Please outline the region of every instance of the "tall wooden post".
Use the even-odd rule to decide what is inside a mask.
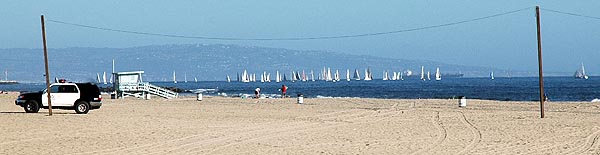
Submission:
[[[44,51],[45,67],[46,88],[47,92],[47,98],[49,114],[51,117],[52,113],[51,96],[50,86],[50,82],[49,78],[50,78],[49,70],[48,57],[47,50],[46,39],[45,24],[44,15],[41,15],[42,34],[43,40]]]
[[[544,118],[544,106],[545,98],[544,87],[543,76],[542,57],[542,53],[541,36],[540,23],[540,19],[539,6],[536,6],[536,15],[537,31],[537,35],[538,53],[538,57],[539,75],[539,79],[540,99],[540,106],[541,118]]]

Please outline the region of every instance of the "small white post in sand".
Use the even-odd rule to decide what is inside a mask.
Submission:
[[[298,104],[303,104],[303,94],[298,94],[297,103]]]
[[[466,101],[467,103],[466,98],[465,96],[459,96],[459,107],[466,107]]]
[[[202,93],[203,92],[198,92],[197,95],[197,101],[202,101],[203,98]]]

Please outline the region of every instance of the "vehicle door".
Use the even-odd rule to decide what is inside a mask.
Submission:
[[[75,101],[80,98],[78,88],[74,85],[52,85],[50,88],[52,105],[55,106],[73,106]],[[46,95],[46,91],[43,95],[43,96],[42,100],[45,107],[48,104],[43,102],[46,102],[48,100],[44,100]]]

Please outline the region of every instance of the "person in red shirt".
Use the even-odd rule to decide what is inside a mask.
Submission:
[[[281,89],[282,93],[282,98],[285,98],[286,96],[286,92],[288,87],[284,85],[283,84]]]

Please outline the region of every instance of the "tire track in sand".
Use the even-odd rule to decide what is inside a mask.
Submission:
[[[258,135],[262,133],[268,133],[281,131],[292,130],[298,128],[302,129],[311,126],[320,124],[322,122],[320,120],[337,119],[347,117],[353,117],[364,114],[363,113],[369,112],[357,109],[353,109],[345,111],[323,114],[324,118],[311,123],[305,123],[310,121],[302,121],[294,123],[285,127],[279,128],[274,128],[267,124],[266,125],[258,126],[259,130],[239,132],[235,134],[227,135],[221,137],[217,137],[205,139],[201,138],[192,139],[188,139],[184,141],[170,142],[168,147],[155,148],[147,149],[139,149],[133,153],[144,154],[158,154],[171,153],[188,152],[193,149],[202,148],[201,146],[212,145],[227,145],[227,142],[233,141],[234,142],[238,141],[243,141],[242,137],[250,136],[254,135]]]
[[[584,139],[584,143],[576,150],[572,152],[567,153],[569,154],[584,154],[592,148],[593,146],[598,144],[598,140],[600,136],[600,130],[597,130],[597,131],[589,135]]]
[[[468,120],[463,112],[459,111],[463,118],[463,123],[464,123],[471,127],[472,129],[471,131],[474,135],[473,141],[462,150],[456,154],[463,154],[468,153],[471,151],[472,151],[476,144],[480,143],[482,140],[482,136],[481,131]]]
[[[561,149],[563,147],[571,145],[575,145],[576,146],[565,150],[567,151],[562,153],[565,154],[583,154],[585,151],[590,150],[593,145],[597,144],[598,137],[600,136],[600,130],[599,130],[585,137],[585,138],[563,142],[549,146],[547,145],[540,145],[533,147],[527,147],[528,151],[525,152],[525,154],[544,153],[543,151],[546,151],[551,150],[557,148]],[[571,133],[566,135],[556,136],[557,137],[561,137],[568,138],[574,136],[578,133],[582,133],[583,132],[578,132],[576,133]],[[558,139],[558,141],[565,140],[563,139]]]
[[[313,124],[315,123],[300,128],[295,130],[284,130],[280,132],[268,132],[271,134],[263,134],[260,136],[253,137],[240,141],[232,143],[212,149],[208,154],[212,154],[215,152],[231,146],[242,144],[251,142],[270,138],[275,137],[283,133],[298,132],[314,130],[321,129],[336,127],[352,124],[368,122],[369,120],[358,122],[353,122],[351,121],[362,119],[360,118],[364,118],[375,115],[380,112],[378,111],[380,110],[369,110],[362,108],[363,112],[361,115],[370,111],[374,112],[371,115],[366,116],[349,118],[348,120],[341,122],[349,122],[351,123],[347,123],[327,126],[312,128],[307,128],[310,126],[322,125],[320,124]],[[373,104],[367,101],[363,100],[361,101],[367,104]],[[348,103],[356,104],[360,104],[361,103],[357,103],[348,101]],[[326,120],[321,118],[320,118],[316,117],[317,120]],[[385,115],[394,112],[392,111],[388,112],[386,112]],[[384,119],[380,119],[376,121],[375,120],[376,123]],[[190,153],[197,153],[200,151],[194,151]],[[376,111],[378,112],[376,114],[375,111]],[[185,153],[189,153],[191,152],[187,152]]]
[[[415,155],[413,154],[435,154],[431,152],[429,153],[424,153],[434,149],[441,145],[447,138],[447,130],[444,126],[440,118],[440,113],[441,112],[437,111],[435,116],[431,119],[431,123],[435,125],[438,130],[439,135],[436,142],[429,147],[428,147],[409,154]]]
[[[222,137],[217,137],[205,138],[209,133],[196,134],[174,139],[151,143],[141,145],[132,147],[130,146],[117,147],[80,153],[74,153],[77,154],[117,154],[121,153],[134,154],[136,153],[141,154],[148,154],[148,152],[152,153],[152,150],[163,149],[166,145],[166,148],[179,148],[193,144],[196,142],[201,143],[203,141],[212,140],[214,141],[232,139],[236,137],[245,133],[259,132],[269,125],[260,124],[262,125],[256,125],[244,128],[238,128],[241,126],[235,126],[231,127],[242,131],[235,134]],[[356,111],[361,111],[358,109],[350,109],[352,110],[340,111],[313,116],[311,117],[320,116],[330,116],[325,118],[341,116],[351,114]],[[288,125],[291,126],[295,126],[302,125],[303,122],[298,122]],[[170,145],[176,145],[174,146],[168,146]]]
[[[375,123],[380,122],[380,121],[399,114],[400,112],[393,110],[391,111],[385,112],[378,115],[375,112],[370,115],[363,117],[352,119],[355,120],[374,117],[381,116],[394,115],[392,116],[386,117],[382,117],[374,121],[371,119],[366,119],[363,121],[354,122],[350,123],[338,124],[326,126],[311,128],[306,128],[299,130],[292,130],[284,131],[276,133],[268,134],[261,136],[250,138],[240,142],[236,143],[232,143],[225,146],[222,146],[214,149],[207,153],[205,154],[219,154],[214,152],[225,149],[229,147],[230,147],[241,144],[246,144],[252,142],[269,139],[270,138],[274,138],[278,136],[282,133],[292,133],[319,130],[343,126],[352,125],[371,123]],[[200,154],[198,153],[200,152],[197,151],[193,152],[184,152],[187,154]],[[239,153],[242,154],[252,154],[247,152],[245,153]]]

